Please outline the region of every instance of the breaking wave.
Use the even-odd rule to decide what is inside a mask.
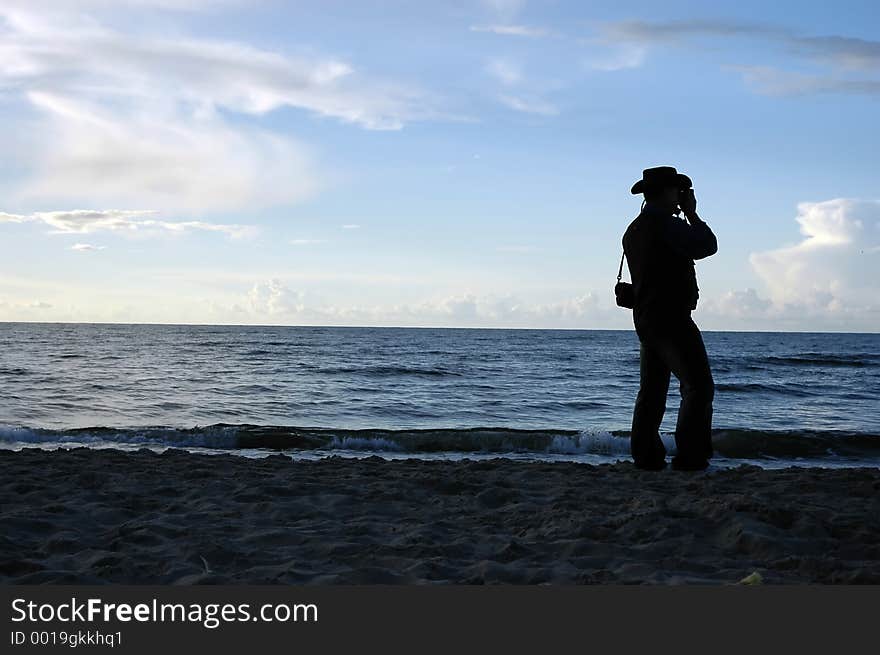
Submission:
[[[483,453],[560,454],[569,455],[590,454],[628,457],[629,453],[629,433],[625,431],[528,430],[494,427],[431,429],[340,429],[308,427],[218,424],[185,429],[162,427],[127,428],[97,427],[57,430],[7,426],[0,428],[0,445],[7,447],[26,447],[30,445],[69,447],[123,448],[156,447],[191,449],[211,449],[233,452],[240,450],[311,451],[331,453],[338,450],[369,452],[428,453]],[[798,460],[849,459],[880,463],[880,435],[855,432],[831,431],[778,431],[743,429],[718,429],[713,431],[713,443],[716,455],[732,459]],[[669,453],[675,453],[674,440],[671,435],[663,435]]]

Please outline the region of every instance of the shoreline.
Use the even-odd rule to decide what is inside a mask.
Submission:
[[[6,444],[0,445],[0,451],[12,452],[33,451],[50,453],[58,451],[87,450],[95,452],[110,451],[133,455],[146,450],[158,455],[168,451],[178,451],[199,457],[211,457],[226,456],[248,460],[260,460],[272,457],[284,457],[293,462],[313,462],[325,459],[356,460],[375,458],[388,462],[408,461],[449,463],[497,461],[502,462],[533,464],[575,464],[593,467],[631,464],[631,456],[627,454],[611,455],[603,454],[569,455],[565,453],[544,453],[532,455],[515,452],[462,452],[449,456],[444,452],[411,452],[345,449],[335,450],[289,450],[264,448],[254,449],[245,448],[223,449],[204,447],[178,447],[161,444],[141,445],[135,448],[121,448],[116,444],[107,446],[83,445],[79,443],[21,443],[8,448]],[[717,454],[712,458],[707,473],[744,467],[765,470],[782,470],[791,468],[833,470],[863,469],[880,471],[880,462],[851,459],[810,459],[800,457],[794,460],[729,458]],[[666,455],[668,465],[674,452]]]
[[[748,466],[695,473],[638,471],[631,463],[601,464],[520,462],[504,459],[444,461],[329,458],[307,462],[277,455],[255,460],[231,455],[200,456],[179,450],[131,452],[81,449],[0,451],[0,583],[5,584],[545,584],[626,583],[673,584],[729,584],[758,571],[765,583],[880,583],[880,470],[873,468],[806,468],[764,469]]]

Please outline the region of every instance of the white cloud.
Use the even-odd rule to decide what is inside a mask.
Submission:
[[[608,41],[630,41],[646,43],[677,43],[687,37],[711,37],[754,36],[776,38],[789,38],[787,32],[773,26],[738,21],[718,20],[687,20],[660,22],[631,20],[606,23],[601,26],[602,35]]]
[[[230,7],[247,3],[254,4],[262,0],[38,0],[42,9],[73,11],[82,11],[94,9],[133,8],[148,8],[173,11],[197,11]],[[2,0],[7,9],[13,7],[26,8],[32,8],[37,0]]]
[[[729,69],[740,72],[746,84],[756,92],[768,95],[788,96],[821,93],[870,94],[880,94],[880,80],[864,79],[845,79],[833,76],[808,74],[783,70],[766,66],[733,66]]]
[[[486,66],[486,71],[493,77],[504,85],[509,86],[514,86],[523,81],[523,75],[519,65],[509,60],[500,58],[494,58],[489,61]]]
[[[527,79],[518,64],[508,59],[500,58],[495,58],[488,61],[486,70],[506,91],[497,95],[498,101],[505,106],[519,112],[549,116],[556,116],[560,110],[551,102],[545,99],[539,86],[548,86],[546,81],[538,85]]]
[[[475,25],[470,27],[470,31],[485,33],[491,33],[500,35],[536,38],[551,36],[553,33],[549,30],[545,28],[522,25],[510,24],[495,24],[493,25],[479,26]]]
[[[445,296],[414,303],[366,306],[334,304],[292,289],[280,279],[274,278],[267,281],[256,283],[242,300],[236,301],[229,307],[246,307],[251,320],[260,321],[296,322],[314,324],[407,325],[529,327],[590,327],[605,314],[596,295],[591,292],[576,297],[548,303],[533,303],[525,302],[512,295],[478,295],[467,293]]]
[[[853,71],[874,74],[880,69],[880,41],[835,35],[805,37],[785,28],[764,24],[722,20],[684,20],[667,22],[627,21],[606,23],[600,26],[597,36],[585,39],[584,43],[602,45],[611,52],[588,63],[594,68],[604,70],[617,70],[641,66],[646,61],[648,52],[651,47],[686,45],[701,38],[711,38],[715,46],[720,38],[758,39],[793,56],[829,67],[832,73],[808,73],[788,71],[766,66],[735,66],[731,68],[742,73],[747,84],[759,92],[778,95],[794,95],[812,93],[880,94],[880,81],[875,77],[843,77],[840,73]]]
[[[760,296],[754,288],[749,288],[744,291],[730,291],[723,295],[716,303],[715,308],[721,314],[728,317],[741,318],[754,318],[767,315],[772,306],[772,302]]]
[[[265,206],[294,202],[310,195],[318,186],[306,151],[291,140],[253,129],[232,128],[216,118],[193,119],[155,108],[108,111],[102,107],[43,92],[30,92],[28,98],[45,116],[40,142],[33,144],[35,176],[21,185],[17,194],[22,200],[63,203],[141,204],[169,210],[194,212]]]
[[[359,229],[361,226],[358,224],[344,224],[341,226],[343,230],[344,229],[348,230]]]
[[[546,116],[554,116],[559,114],[559,109],[553,104],[541,98],[532,96],[532,97],[517,95],[504,94],[499,97],[499,101],[506,106],[511,109],[521,112]]]
[[[765,285],[775,309],[850,318],[857,321],[880,310],[880,300],[876,292],[876,280],[880,279],[880,202],[842,198],[819,202],[804,202],[799,204],[797,218],[804,239],[792,246],[751,254],[750,263]]]
[[[616,71],[639,67],[643,65],[651,48],[663,45],[668,46],[682,45],[688,39],[702,37],[719,37],[764,35],[777,32],[771,28],[754,24],[715,20],[697,20],[662,22],[636,21],[605,22],[598,27],[597,34],[581,41],[583,44],[600,47],[601,52],[587,59],[587,65],[595,70],[608,71]]]
[[[304,307],[303,300],[304,294],[290,289],[278,279],[272,279],[268,281],[254,284],[247,296],[246,303],[252,312],[258,315],[278,316],[283,315],[290,317],[303,311]]]
[[[285,107],[375,130],[399,129],[410,121],[437,116],[432,100],[420,90],[364,75],[347,62],[333,57],[285,55],[239,43],[182,36],[172,38],[123,33],[106,27],[82,10],[108,8],[112,2],[54,3],[38,11],[30,1],[0,4],[0,87],[28,101],[35,111],[18,130],[8,124],[4,140],[8,151],[14,141],[22,142],[19,170],[28,175],[24,184],[10,182],[6,194],[15,193],[21,201],[121,205],[141,204],[163,209],[195,212],[288,204],[313,194],[320,186],[310,149],[290,137],[260,130],[230,116],[258,116]],[[207,7],[213,2],[149,1],[126,3],[184,9]]]
[[[756,289],[748,288],[744,290],[731,290],[719,296],[711,296],[700,298],[696,315],[698,319],[699,324],[707,329],[727,330],[738,329],[766,329],[770,327],[783,327],[775,324],[780,318],[780,311],[774,308],[772,301],[760,295]]]
[[[610,72],[640,67],[644,63],[648,50],[645,46],[630,44],[621,44],[612,46],[609,52],[595,57],[587,61],[587,65],[591,68],[602,71]]]
[[[11,299],[8,300],[0,299],[0,315],[4,321],[38,322],[51,321],[55,321],[59,312],[64,310],[58,305],[41,300]]]
[[[103,246],[97,246],[92,244],[84,243],[76,243],[70,247],[71,250],[79,252],[89,252],[98,251],[106,248]]]
[[[9,33],[3,47],[6,63],[0,69],[8,77],[45,89],[47,84],[58,91],[99,92],[111,97],[124,94],[143,99],[150,95],[178,101],[187,101],[204,112],[218,107],[249,114],[262,114],[287,105],[373,129],[398,129],[409,120],[426,117],[419,92],[384,80],[371,80],[357,74],[348,62],[328,57],[292,57],[235,42],[190,38],[155,38],[119,33],[96,25],[94,21],[66,23],[40,19],[35,14],[6,13]]]
[[[789,40],[789,48],[805,55],[843,68],[876,72],[880,66],[880,41],[833,35],[831,36],[809,37],[791,36]]]
[[[591,291],[579,296],[545,303],[526,302],[514,295],[491,295],[460,294],[397,309],[398,313],[429,324],[448,325],[502,326],[519,327],[593,327],[597,320],[603,318],[603,309],[597,295]]]
[[[761,289],[732,290],[720,295],[707,294],[700,301],[697,313],[699,323],[708,329],[727,330],[735,329],[756,330],[858,331],[875,332],[880,330],[880,297],[876,292],[876,280],[880,278],[880,201],[839,198],[821,202],[804,202],[799,204],[796,218],[802,237],[798,243],[767,251],[753,253],[750,257],[751,266],[763,285]]]
[[[52,233],[59,234],[85,234],[99,232],[110,232],[135,236],[152,236],[160,234],[179,233],[194,231],[221,232],[233,238],[252,236],[256,231],[254,227],[245,225],[212,223],[203,221],[185,221],[173,222],[144,217],[157,213],[149,210],[69,210],[67,211],[37,212],[25,215],[19,214],[0,213],[0,223],[7,222],[19,223],[28,222],[41,222],[53,228]]]

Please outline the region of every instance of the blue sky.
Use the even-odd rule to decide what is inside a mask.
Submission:
[[[304,2],[212,0],[0,0],[0,111],[3,121],[0,292],[0,320],[285,324],[628,328],[631,316],[612,304],[621,233],[640,207],[628,189],[648,165],[672,164],[693,177],[700,213],[719,237],[719,253],[697,265],[702,298],[695,318],[707,329],[878,331],[880,298],[874,288],[880,267],[880,206],[876,184],[877,112],[880,95],[880,12],[875,3],[733,2],[595,2],[468,0],[444,2]]]

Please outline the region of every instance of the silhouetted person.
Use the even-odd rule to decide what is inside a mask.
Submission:
[[[631,451],[636,467],[657,471],[665,467],[666,450],[658,433],[664,413],[671,372],[680,381],[681,400],[675,434],[677,453],[672,462],[673,469],[682,470],[701,470],[707,467],[712,454],[711,427],[714,386],[707,355],[700,331],[690,316],[699,298],[693,261],[713,255],[717,250],[717,241],[711,230],[696,214],[696,202],[690,179],[669,166],[643,170],[643,178],[630,189],[633,194],[643,193],[645,200],[640,214],[628,227],[623,238],[623,246],[633,284],[633,320],[640,342],[640,388],[634,409],[631,436]],[[678,216],[679,210],[683,212],[687,222]]]

